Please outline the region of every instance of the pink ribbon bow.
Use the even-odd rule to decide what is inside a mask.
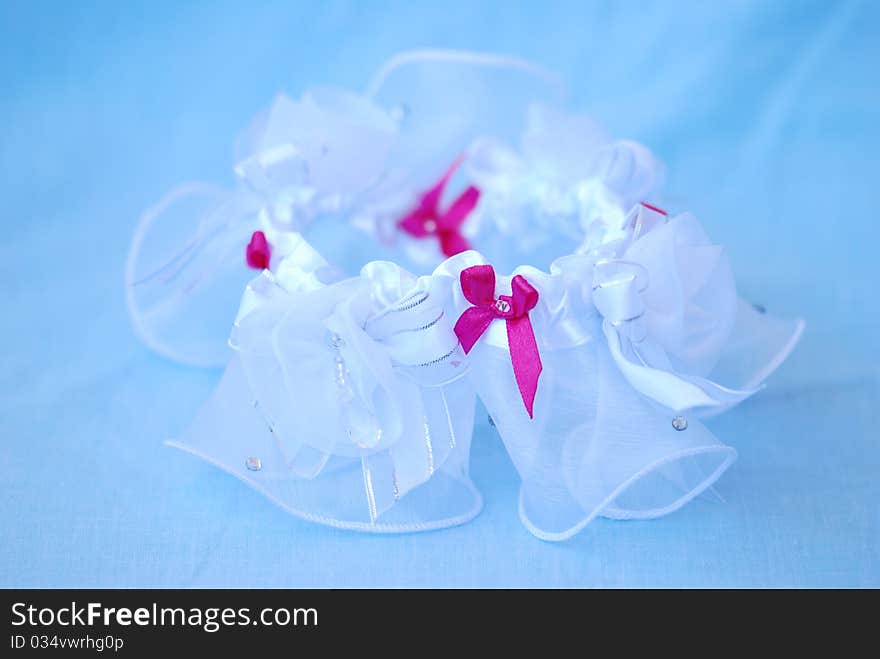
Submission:
[[[458,157],[438,182],[422,195],[416,208],[399,221],[400,228],[414,237],[424,238],[434,234],[438,237],[442,251],[448,257],[469,249],[469,245],[459,229],[479,200],[480,192],[478,188],[470,186],[455,199],[444,213],[438,209],[444,191],[449,181],[462,162],[462,157]]]
[[[248,266],[252,268],[261,270],[269,268],[271,255],[271,248],[263,231],[254,231],[250,241],[246,248],[246,261]]]
[[[495,273],[492,265],[476,265],[463,270],[459,276],[464,297],[474,305],[465,310],[456,322],[454,330],[466,354],[495,319],[505,319],[512,365],[516,381],[527,412],[533,419],[533,406],[540,374],[543,368],[534,332],[528,314],[537,304],[539,297],[537,290],[520,274],[512,278],[512,296],[501,295],[495,298]]]

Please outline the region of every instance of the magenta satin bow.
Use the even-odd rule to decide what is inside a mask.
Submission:
[[[417,207],[399,221],[399,226],[413,237],[422,238],[436,234],[444,255],[451,256],[469,249],[469,244],[460,231],[460,227],[478,202],[480,194],[478,187],[470,186],[456,198],[444,213],[438,209],[444,191],[450,179],[461,164],[462,159],[460,156],[449,168],[437,183],[421,196]]]
[[[261,270],[269,268],[271,255],[271,248],[263,231],[253,231],[251,239],[246,248],[246,261],[249,267]]]
[[[529,416],[533,419],[533,405],[542,365],[536,339],[528,314],[537,304],[539,297],[538,291],[520,274],[512,278],[512,296],[501,295],[495,298],[495,273],[492,265],[476,265],[463,270],[459,276],[464,297],[474,305],[465,310],[456,322],[454,330],[467,354],[476,342],[495,319],[506,319],[508,342],[514,374],[523,401]]]

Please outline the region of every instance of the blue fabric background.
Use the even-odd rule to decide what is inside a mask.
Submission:
[[[880,127],[880,5],[873,2],[498,2],[349,2],[0,2],[0,276],[3,310],[0,325],[0,586],[579,586],[880,586],[880,367],[877,252]],[[160,443],[181,429],[214,385],[218,374],[177,367],[152,355],[132,337],[125,312],[121,277],[125,254],[138,213],[178,181],[198,179],[231,184],[231,142],[238,129],[280,89],[295,94],[312,83],[333,83],[361,89],[375,67],[398,50],[426,45],[516,53],[560,72],[573,85],[575,105],[598,115],[617,135],[642,140],[669,164],[672,206],[695,210],[717,242],[728,245],[742,293],[780,315],[803,315],[809,323],[803,343],[762,394],[710,425],[741,457],[717,487],[726,502],[699,500],[661,521],[597,522],[570,542],[549,545],[530,536],[516,518],[517,477],[496,435],[482,431],[475,439],[472,474],[488,501],[484,512],[466,527],[420,535],[377,538],[310,525],[288,516],[233,479]]]

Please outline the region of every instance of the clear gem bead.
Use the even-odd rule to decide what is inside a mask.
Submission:
[[[672,419],[672,424],[673,428],[677,431],[682,431],[687,429],[688,425],[687,419],[682,416],[677,416]]]
[[[434,233],[437,229],[437,224],[435,220],[426,220],[424,223],[424,229],[429,233]]]
[[[345,342],[340,336],[333,332],[328,331],[325,338],[326,343],[328,347],[334,350],[339,350],[344,346]]]
[[[247,469],[253,471],[260,471],[262,467],[261,460],[256,457],[248,457],[245,462]]]
[[[508,313],[511,308],[510,304],[505,300],[498,300],[495,304],[495,308],[502,313]]]

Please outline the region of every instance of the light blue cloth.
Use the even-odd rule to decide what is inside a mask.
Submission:
[[[880,357],[877,262],[880,125],[880,6],[873,2],[595,3],[360,3],[327,3],[0,3],[0,184],[2,191],[0,366],[0,586],[880,586]],[[211,390],[219,374],[174,366],[154,356],[134,339],[125,316],[122,285],[124,255],[139,212],[177,182],[193,178],[231,184],[231,137],[280,89],[296,94],[308,84],[329,82],[361,88],[374,68],[395,51],[425,45],[517,53],[558,71],[573,84],[575,105],[596,113],[618,135],[648,143],[669,164],[670,207],[696,211],[715,240],[728,246],[742,293],[778,315],[804,315],[809,325],[801,346],[761,395],[711,424],[718,436],[739,449],[740,459],[717,486],[726,503],[701,499],[663,520],[640,522],[598,521],[569,543],[548,544],[531,537],[516,518],[517,477],[497,436],[485,429],[476,436],[472,472],[488,503],[476,521],[456,529],[419,535],[378,537],[328,529],[296,520],[223,473],[160,443],[180,430]]]

